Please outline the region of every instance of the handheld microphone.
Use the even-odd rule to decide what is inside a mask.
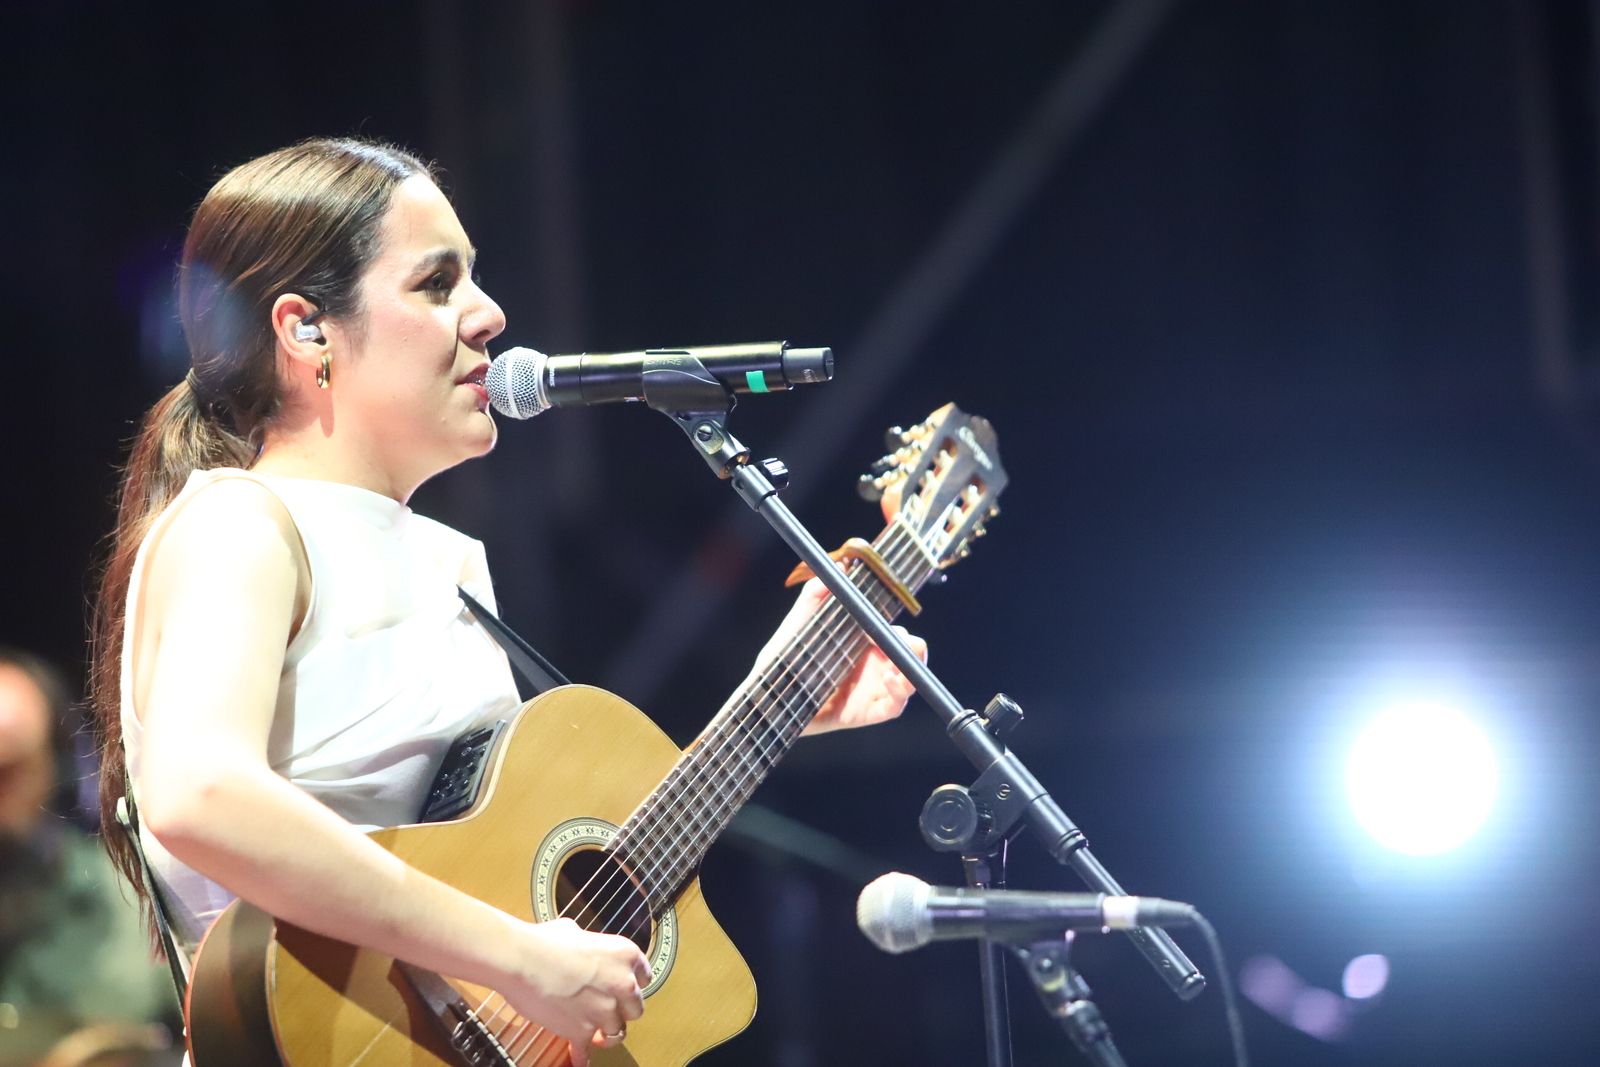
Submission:
[[[1076,930],[1128,929],[1137,927],[1186,925],[1195,922],[1196,911],[1191,905],[1157,898],[1081,893],[1065,893],[934,887],[908,874],[891,871],[866,886],[857,899],[857,923],[864,935],[882,950],[892,953],[907,952],[935,940],[986,938],[999,941],[1034,941]]]
[[[787,341],[638,351],[610,354],[547,355],[528,348],[512,348],[492,361],[485,384],[495,409],[510,418],[527,419],[550,408],[645,400],[652,387],[663,389],[689,377],[701,382],[701,366],[725,388],[743,394],[785,391],[796,385],[828,381],[833,377],[832,348],[788,348]]]

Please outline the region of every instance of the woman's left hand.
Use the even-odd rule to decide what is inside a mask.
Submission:
[[[803,733],[810,734],[883,722],[897,717],[914,691],[912,684],[876,645],[869,641],[864,655],[823,705]],[[758,658],[758,665],[768,662],[822,605],[831,595],[817,578],[805,583],[798,599]],[[925,663],[927,657],[927,643],[896,625],[895,631]]]

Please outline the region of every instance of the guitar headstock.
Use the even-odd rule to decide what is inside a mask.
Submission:
[[[1000,464],[997,437],[988,420],[964,413],[952,403],[938,409],[922,422],[908,429],[891,428],[886,437],[890,452],[873,465],[871,472],[861,476],[858,489],[866,499],[880,501],[886,521],[897,518],[906,523],[942,569],[970,553],[970,541],[985,534],[985,523],[1000,512],[995,502],[1009,480]]]

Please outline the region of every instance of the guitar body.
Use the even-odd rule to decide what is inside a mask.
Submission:
[[[525,704],[498,744],[482,798],[466,816],[456,821],[379,830],[370,836],[410,865],[513,915],[535,921],[537,882],[553,877],[552,857],[562,848],[598,849],[604,826],[619,827],[683,756],[677,746],[639,711],[615,695],[588,686],[567,686]],[[213,924],[196,958],[188,1008],[193,1067],[340,1067],[404,1065],[458,1067],[465,1061],[392,958],[280,923],[238,901]],[[676,1067],[743,1030],[753,1017],[756,1003],[753,975],[708,910],[694,878],[655,927],[646,952],[657,974],[647,990],[646,1015],[629,1025],[625,1045],[592,1053],[596,1066]],[[566,1044],[545,1041],[552,1049],[541,1057],[530,1052],[517,1061],[525,1067],[566,1067]],[[474,1009],[485,1001],[489,991],[463,983],[452,983]]]

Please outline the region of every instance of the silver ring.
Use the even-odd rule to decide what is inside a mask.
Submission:
[[[608,1040],[622,1040],[626,1035],[626,1025],[616,1033],[606,1032],[602,1031],[602,1036]]]

